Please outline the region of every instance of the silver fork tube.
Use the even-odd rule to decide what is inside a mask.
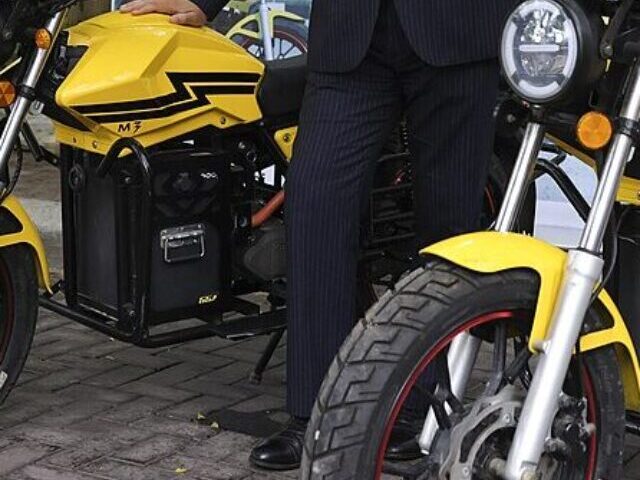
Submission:
[[[516,220],[524,199],[544,136],[544,126],[538,123],[529,123],[526,129],[523,140],[505,196],[496,224],[496,230],[506,232],[511,230]],[[452,342],[448,354],[448,362],[451,375],[451,384],[452,392],[460,399],[464,393],[481,343],[480,339],[467,333],[461,333]],[[433,409],[430,409],[419,438],[419,445],[424,454],[428,454],[439,428]]]
[[[504,473],[507,480],[521,480],[533,478],[558,408],[558,402],[570,363],[574,346],[578,340],[582,324],[594,290],[602,274],[603,264],[600,254],[600,247],[624,169],[633,152],[633,142],[626,134],[617,133],[609,150],[590,214],[578,248],[569,252],[562,283],[546,339],[539,345],[535,345],[540,357],[518,424]],[[636,65],[631,75],[628,89],[621,115],[629,120],[638,121],[640,117],[640,74]]]
[[[500,232],[508,232],[512,231],[525,198],[544,136],[545,128],[542,124],[532,122],[527,125],[522,143],[505,195],[503,203],[496,221],[494,229]]]
[[[33,100],[24,95],[19,92],[18,96],[9,114],[6,125],[0,137],[0,171],[4,171],[10,159],[15,143],[32,101]],[[28,90],[36,87],[51,51],[52,47],[46,50],[38,48],[34,54],[33,58],[20,87]],[[49,20],[45,27],[51,35],[53,41],[57,38],[62,27],[67,11],[66,9],[57,14]],[[6,187],[4,181],[0,180],[0,190]]]
[[[265,60],[268,61],[274,60],[273,45],[273,35],[269,18],[270,9],[267,0],[261,0],[259,8],[260,20],[262,24],[261,29],[263,39],[264,52]]]

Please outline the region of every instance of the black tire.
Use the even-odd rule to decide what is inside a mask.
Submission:
[[[539,283],[535,275],[526,271],[513,271],[492,275],[477,275],[441,261],[429,261],[425,269],[417,270],[398,283],[394,292],[388,292],[368,313],[366,319],[360,322],[343,345],[322,386],[308,427],[300,478],[307,480],[379,480],[376,471],[384,444],[382,440],[397,400],[407,381],[435,347],[475,319],[488,313],[508,310],[533,312]],[[604,348],[584,354],[584,365],[596,400],[593,413],[598,437],[592,442],[595,473],[592,478],[621,478],[625,423],[623,393],[615,353],[612,348]],[[593,309],[588,322],[599,321]]]
[[[0,378],[0,394],[0,406],[16,383],[23,368],[33,340],[38,312],[38,281],[35,260],[31,248],[25,245],[18,245],[0,249]]]

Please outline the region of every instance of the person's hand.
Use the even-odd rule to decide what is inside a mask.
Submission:
[[[130,13],[134,15],[139,15],[153,13],[161,13],[170,15],[171,22],[182,25],[200,27],[206,24],[207,18],[204,12],[195,4],[188,0],[134,0],[124,4],[120,8],[120,12]]]

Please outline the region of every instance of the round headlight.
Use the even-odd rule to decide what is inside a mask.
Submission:
[[[580,47],[577,27],[574,20],[566,8],[554,0],[528,0],[518,6],[508,19],[502,36],[501,55],[502,65],[507,79],[513,89],[525,99],[533,103],[545,103],[555,100],[567,90],[576,70]]]

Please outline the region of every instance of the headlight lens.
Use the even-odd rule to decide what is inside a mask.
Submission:
[[[566,90],[576,69],[578,58],[579,44],[576,26],[566,9],[553,0],[528,0],[517,7],[507,22],[502,39],[502,64],[507,78],[513,89],[524,98],[535,103],[544,103],[555,99]]]

